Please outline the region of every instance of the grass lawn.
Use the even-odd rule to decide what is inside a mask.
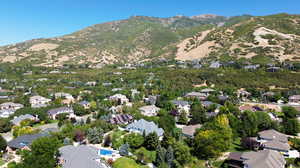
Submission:
[[[0,159],[0,166],[4,165],[5,163],[2,159],[1,157]]]
[[[125,157],[124,157],[117,159],[113,164],[113,168],[144,168],[145,166],[140,165],[135,162],[135,160]]]

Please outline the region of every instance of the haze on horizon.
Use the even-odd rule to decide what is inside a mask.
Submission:
[[[13,0],[1,2],[0,9],[1,13],[0,18],[2,24],[0,27],[0,46],[20,42],[31,39],[53,37],[68,34],[91,25],[109,21],[125,19],[131,16],[137,15],[161,17],[169,17],[179,15],[191,16],[203,14],[213,14],[225,16],[234,16],[246,14],[257,16],[267,15],[279,13],[283,13],[298,14],[300,10],[300,0],[247,0],[242,2],[238,0],[213,0],[209,1],[189,0],[182,1],[176,0],[166,0],[162,1],[158,0],[145,1],[137,0],[116,0],[113,2],[109,1],[89,0],[52,0],[47,2],[38,0],[29,0],[25,1]]]

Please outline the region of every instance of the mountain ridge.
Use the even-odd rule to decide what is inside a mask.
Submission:
[[[19,43],[0,47],[0,62],[7,63],[26,62],[38,66],[61,66],[65,64],[89,64],[93,66],[120,63],[133,63],[147,61],[160,58],[186,60],[197,59],[207,57],[219,59],[225,55],[235,58],[242,58],[237,56],[238,48],[246,55],[250,53],[250,49],[243,49],[240,45],[244,43],[248,43],[254,44],[253,34],[259,27],[265,27],[267,31],[285,34],[291,33],[296,35],[294,40],[290,42],[283,39],[268,39],[274,43],[279,43],[277,47],[293,46],[294,49],[293,54],[298,55],[299,45],[298,37],[299,15],[295,15],[281,14],[265,16],[254,16],[246,15],[231,17],[227,17],[210,14],[205,15],[187,16],[178,16],[163,18],[144,16],[133,16],[124,20],[112,21],[93,25],[73,33],[58,37],[34,39]],[[265,51],[261,51],[263,56],[268,56],[276,53],[272,51],[269,55]],[[277,56],[280,61],[284,60],[282,54]],[[263,50],[257,47],[267,48],[266,47],[257,45],[255,50]],[[201,36],[203,32],[208,32],[205,37]],[[239,46],[231,49],[232,45]],[[179,51],[183,54],[178,57]],[[267,32],[265,35],[270,36]],[[207,45],[203,48],[203,44]],[[217,40],[217,43],[212,42]],[[195,54],[188,54],[192,52]]]

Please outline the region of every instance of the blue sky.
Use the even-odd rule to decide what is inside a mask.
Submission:
[[[203,14],[215,14],[227,16],[232,16],[245,14],[258,15],[266,15],[284,12],[294,14],[300,14],[300,0],[207,0],[121,0],[2,0],[0,7],[0,19],[1,23],[0,30],[0,45],[5,45],[35,38],[52,37],[70,33],[91,25],[108,21],[124,19],[134,15],[139,15],[163,17],[167,17],[177,15],[185,15],[189,16]]]

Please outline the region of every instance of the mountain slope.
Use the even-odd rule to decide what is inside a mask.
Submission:
[[[36,39],[17,44],[0,47],[0,62],[22,63],[26,63],[43,66],[60,66],[66,64],[83,64],[98,65],[118,63],[129,63],[145,61],[161,58],[166,58],[184,60],[189,60],[202,58],[221,59],[237,59],[242,58],[264,60],[288,60],[295,61],[300,60],[300,15],[277,14],[268,16],[254,17],[247,15],[228,18],[214,15],[202,15],[190,17],[178,16],[167,18],[160,18],[141,16],[137,16],[124,20],[117,21],[94,25],[68,35],[60,37],[44,39]]]
[[[209,33],[200,33],[197,35],[190,38],[186,39],[177,46],[179,47],[176,58],[180,60],[187,60],[207,57],[216,59],[229,58],[233,58],[240,59],[238,58],[273,60],[283,61],[287,60],[292,61],[300,61],[300,15],[295,15],[279,14],[277,15],[273,15],[261,17],[253,17],[231,24],[211,30]]]
[[[118,63],[135,62],[160,57],[171,57],[176,50],[175,43],[200,31],[210,28],[214,25],[221,24],[225,22],[227,18],[221,16],[209,15],[200,15],[202,16],[189,17],[179,16],[168,18],[159,18],[139,16],[132,17],[126,20],[117,21],[94,25],[80,31],[61,37],[45,39],[38,39],[25,42],[0,48],[0,58],[2,62],[29,62],[33,64],[47,66],[58,66],[63,64],[86,63],[95,64],[100,63],[105,64]]]

